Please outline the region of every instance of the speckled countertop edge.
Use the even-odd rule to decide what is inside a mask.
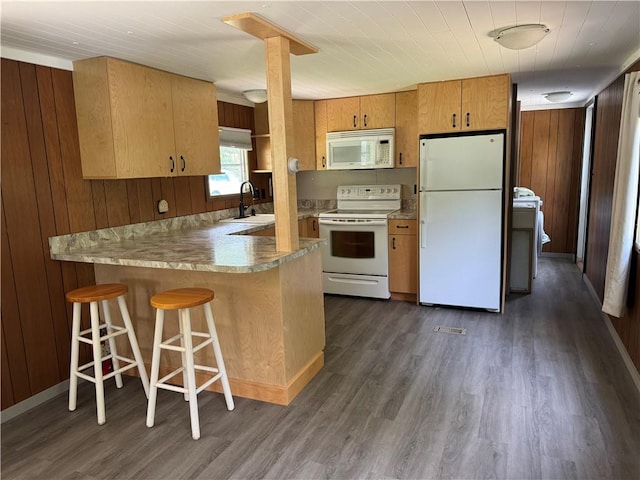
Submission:
[[[78,233],[49,238],[51,258],[55,260],[157,268],[232,273],[254,273],[270,269],[300,257],[318,248],[326,242],[322,239],[300,238],[298,250],[291,252],[277,252],[275,237],[247,235],[253,232],[270,227],[275,224],[219,223],[221,219],[230,218],[229,211],[218,211],[207,213]],[[298,209],[298,219],[315,216],[323,210],[317,209]]]

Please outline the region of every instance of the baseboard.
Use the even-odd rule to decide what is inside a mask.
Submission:
[[[28,398],[0,412],[0,424],[10,420],[34,408],[39,405],[48,401],[63,393],[69,392],[69,380],[65,380],[65,381],[55,385],[52,387]]]
[[[619,352],[636,388],[640,393],[640,374],[637,369],[611,321],[608,315],[601,310],[602,304],[596,292],[587,276],[583,274],[582,277],[585,284],[588,290],[599,307],[604,322]]]

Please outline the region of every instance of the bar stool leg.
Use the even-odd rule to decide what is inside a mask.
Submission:
[[[69,410],[73,412],[76,408],[77,400],[77,388],[78,378],[76,374],[78,369],[79,357],[79,341],[81,317],[81,304],[74,301],[73,305],[71,349],[70,383],[69,388]]]
[[[127,329],[127,333],[134,358],[137,364],[138,369],[145,393],[146,397],[149,398],[149,381],[137,340],[133,328],[133,327],[124,298],[122,296],[117,298],[118,303],[125,328]]]
[[[226,371],[214,321],[210,303],[207,303],[203,306],[210,336],[213,340],[212,345],[216,361],[217,367],[221,375],[221,382],[226,403],[228,410],[231,411],[234,409],[234,403]]]
[[[112,323],[111,318],[108,301],[103,299],[101,302],[107,330],[107,334],[113,333]],[[111,358],[114,371],[116,371],[120,368],[119,361],[117,357],[117,349],[115,340],[112,336],[108,340],[109,347],[112,358]],[[116,383],[116,388],[122,388],[123,384],[122,377],[119,373],[115,375]]]
[[[179,310],[178,316],[179,316],[178,322],[179,324],[180,337],[181,355],[181,359],[183,382],[183,387],[186,389],[183,396],[185,401],[189,401],[189,394],[187,388],[188,385],[187,368],[185,341],[185,335],[184,328],[182,320],[182,310]]]
[[[100,340],[99,315],[97,302],[90,302],[91,323],[94,370],[96,397],[98,424],[101,425],[105,423],[106,419],[102,365],[102,360]]]
[[[156,313],[156,319],[154,337],[152,357],[151,376],[149,388],[149,397],[146,424],[147,427],[151,428],[154,424],[155,411],[157,395],[157,385],[159,373],[160,356],[161,350],[160,346],[162,339],[164,316],[164,310],[158,309]]]
[[[179,314],[182,325],[185,348],[186,365],[182,365],[186,368],[187,376],[187,383],[186,387],[188,392],[190,413],[192,433],[192,437],[195,441],[200,438],[200,434],[195,374],[192,335],[190,321],[190,310],[187,308],[179,310]]]

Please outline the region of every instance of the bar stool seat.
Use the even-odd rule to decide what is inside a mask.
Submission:
[[[137,366],[147,398],[149,390],[149,382],[128,311],[124,298],[128,291],[128,287],[123,284],[101,284],[82,287],[66,293],[66,300],[73,304],[73,317],[71,347],[70,383],[69,392],[69,411],[75,411],[77,402],[77,386],[78,378],[82,378],[95,384],[98,425],[103,425],[106,420],[104,393],[104,381],[115,376],[117,389],[123,386],[121,373]],[[118,354],[114,338],[125,333],[128,337],[134,359],[128,358]],[[79,367],[79,342],[92,345],[93,360]],[[108,301],[116,298],[125,327],[114,325],[111,318]],[[90,303],[90,328],[80,331],[81,317],[81,305]],[[104,376],[102,368],[103,361],[109,359],[113,362],[113,371]],[[110,354],[102,356],[102,344],[105,340],[109,342]],[[104,318],[104,323],[100,324],[99,309],[99,302],[102,306],[102,311]],[[94,376],[81,372],[92,367]],[[100,333],[102,328],[106,329],[105,336]]]
[[[158,388],[183,393],[185,400],[189,401],[192,436],[195,441],[200,438],[200,432],[197,399],[196,395],[216,381],[220,379],[228,411],[234,410],[234,404],[216,330],[210,303],[214,298],[214,291],[204,288],[181,288],[162,292],[151,297],[150,302],[151,306],[157,309],[152,361],[149,398],[146,423],[148,428],[154,425],[155,410]],[[159,379],[159,369],[161,350],[180,351],[183,365]],[[178,310],[180,333],[164,341],[162,341],[165,310]],[[192,331],[191,326],[190,308],[203,305],[208,331],[207,333]],[[217,368],[194,364],[194,353],[208,346],[212,345]],[[195,374],[197,370],[214,374],[200,386],[196,385]],[[180,373],[183,375],[183,387],[172,385],[167,382]],[[193,337],[206,339],[194,346]]]

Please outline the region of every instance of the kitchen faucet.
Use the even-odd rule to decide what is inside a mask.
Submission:
[[[253,200],[257,199],[256,193],[257,191],[251,182],[247,180],[242,183],[240,187],[239,215],[239,216],[235,218],[246,218],[245,212],[248,207],[244,205],[244,186],[248,183]]]

